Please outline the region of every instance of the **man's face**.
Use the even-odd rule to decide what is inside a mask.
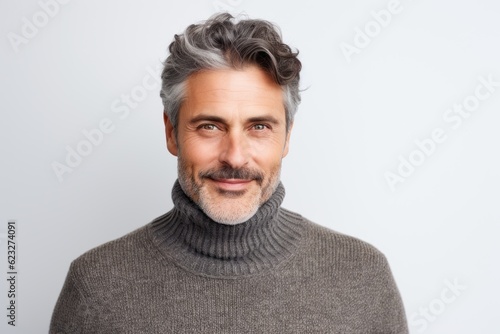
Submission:
[[[286,121],[282,89],[270,79],[266,73],[254,66],[250,66],[240,70],[207,70],[196,73],[188,78],[185,99],[179,111],[177,128],[175,131],[168,118],[165,118],[167,141],[167,147],[172,154],[178,156],[179,181],[185,193],[213,220],[225,224],[238,224],[251,218],[262,204],[269,199],[279,183],[282,158],[287,155],[290,132],[286,128]]]

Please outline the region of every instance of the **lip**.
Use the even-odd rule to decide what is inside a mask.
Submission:
[[[211,179],[218,187],[224,190],[229,191],[237,191],[246,190],[248,186],[253,180],[249,179]]]

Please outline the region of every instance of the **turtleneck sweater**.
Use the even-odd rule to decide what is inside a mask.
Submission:
[[[285,192],[281,183],[268,201],[263,204],[252,218],[239,225],[224,225],[213,221],[185,194],[177,181],[172,190],[174,208],[145,226],[120,238],[90,250],[72,262],[51,320],[50,333],[318,333],[400,334],[408,333],[404,310],[399,293],[384,255],[372,246],[358,239],[338,233],[311,222],[299,215],[281,207]]]

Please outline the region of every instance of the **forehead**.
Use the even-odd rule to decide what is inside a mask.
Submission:
[[[205,112],[222,112],[226,111],[255,112],[260,111],[282,113],[284,118],[284,113],[283,94],[281,86],[272,81],[269,75],[260,69],[254,66],[249,66],[239,70],[231,69],[209,70],[204,70],[191,75],[187,80],[185,100],[181,109],[185,109],[188,113]]]

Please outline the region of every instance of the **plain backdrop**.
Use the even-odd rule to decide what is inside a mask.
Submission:
[[[172,207],[170,192],[176,176],[176,160],[166,151],[157,73],[173,35],[221,10],[269,20],[281,27],[285,42],[299,49],[303,67],[301,87],[304,91],[292,134],[290,154],[284,160],[282,179],[288,194],[283,205],[322,225],[372,243],[387,256],[404,301],[412,333],[499,334],[500,280],[499,255],[500,145],[500,4],[493,0],[264,1],[260,0],[135,1],[1,0],[0,5],[0,98],[0,257],[1,277],[7,276],[7,222],[13,218],[17,223],[17,327],[7,326],[7,280],[0,280],[0,333],[47,333],[50,317],[71,261],[87,250],[143,226]],[[100,138],[95,129],[106,130]]]

